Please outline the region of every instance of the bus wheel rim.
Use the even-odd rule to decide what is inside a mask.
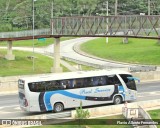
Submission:
[[[115,100],[118,105],[120,103],[120,99],[119,98],[115,98],[117,99]]]
[[[62,106],[61,105],[57,105],[55,109],[57,110],[55,111],[61,111],[62,110]]]

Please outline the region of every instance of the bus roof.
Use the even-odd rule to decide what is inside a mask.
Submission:
[[[97,70],[93,71],[82,71],[70,72],[58,73],[44,74],[35,76],[20,78],[22,80],[29,82],[37,82],[44,81],[59,80],[67,79],[82,78],[88,77],[101,76],[109,75],[118,74],[130,74],[130,73],[125,71],[119,70]]]

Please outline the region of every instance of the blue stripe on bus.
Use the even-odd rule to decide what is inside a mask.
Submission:
[[[122,94],[124,99],[125,99],[125,95],[124,91],[125,93],[124,88],[121,84],[121,86],[118,86],[119,93]]]
[[[85,100],[86,96],[83,96],[68,92],[69,91],[59,90],[61,91],[49,92],[45,92],[44,101],[45,105],[47,109],[47,111],[53,110],[53,107],[50,101],[52,95],[57,94],[61,94],[69,97],[78,99]]]
[[[60,90],[58,91],[53,92],[55,91],[52,92],[45,92],[44,97],[44,101],[47,111],[49,111],[53,110],[53,107],[50,101],[52,95],[53,96],[55,94],[60,94],[73,98],[78,99],[85,100],[87,96],[78,95],[73,93],[67,92],[69,91]],[[123,86],[118,86],[119,95],[120,94],[122,94],[125,99],[124,89]],[[94,96],[93,98],[95,98]]]

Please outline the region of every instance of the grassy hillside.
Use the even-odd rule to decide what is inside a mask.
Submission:
[[[122,38],[109,38],[109,43],[107,44],[106,45],[105,38],[99,38],[88,42],[81,45],[81,50],[82,50],[90,54],[106,59],[124,62],[140,64],[145,64],[160,65],[160,46],[157,42],[157,40],[141,39],[136,39],[130,38],[128,44],[123,44],[122,42]]]

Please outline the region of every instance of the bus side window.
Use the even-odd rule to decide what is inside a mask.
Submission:
[[[99,79],[99,84],[98,85],[102,86],[107,84],[106,80],[106,76],[101,76]]]
[[[45,85],[45,91],[50,91],[51,89],[51,82],[49,81],[47,81]]]
[[[92,86],[97,86],[99,82],[99,77],[92,77],[91,79],[92,83]]]
[[[31,92],[36,92],[36,87],[35,83],[28,83],[29,88]]]
[[[113,85],[114,83],[113,77],[109,76],[108,79],[108,85]]]
[[[71,80],[66,80],[66,89],[71,89]]]
[[[76,87],[79,88],[80,88],[81,82],[80,84],[80,79],[77,79],[76,82]]]
[[[69,89],[73,88],[72,80],[61,80],[60,83],[60,88],[63,89]]]
[[[59,90],[60,89],[60,85],[59,85],[58,81],[47,81],[46,84],[46,91],[50,91]]]
[[[71,89],[75,87],[75,80],[73,79],[68,80],[70,81],[70,86],[69,86]]]
[[[45,82],[36,82],[36,84],[35,84],[37,87],[36,92],[44,92],[45,90]]]
[[[89,87],[90,85],[90,79],[88,78],[84,78],[83,83],[83,87]]]
[[[62,88],[60,84],[60,81],[57,80],[52,83],[53,90],[61,90]]]
[[[108,84],[111,85],[116,85],[114,84],[122,85],[120,81],[116,75],[112,75],[114,76],[108,76]]]
[[[66,81],[65,80],[61,80],[60,83],[60,85],[62,89],[66,89]]]
[[[79,79],[75,79],[75,87],[73,88],[81,88],[88,87],[88,82],[89,84],[88,79],[89,78],[77,78]]]
[[[114,84],[122,85],[122,84],[117,76],[115,74],[114,79]]]

